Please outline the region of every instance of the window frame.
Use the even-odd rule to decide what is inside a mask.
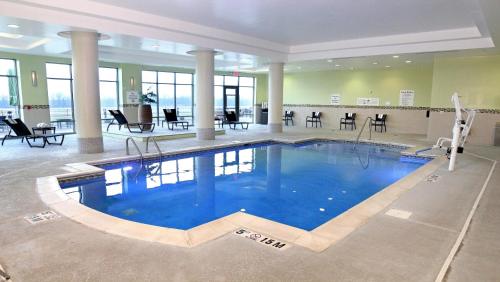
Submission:
[[[154,85],[155,89],[155,93],[158,95],[157,98],[156,109],[157,107],[157,117],[153,116],[153,119],[156,119],[159,125],[161,117],[159,98],[159,85],[172,85],[174,90],[173,96],[174,102],[174,107],[177,112],[177,85],[191,86],[191,116],[177,116],[185,118],[186,117],[191,118],[190,126],[194,124],[195,117],[194,106],[195,103],[194,98],[194,73],[187,72],[171,71],[163,71],[159,70],[143,69],[141,72],[141,90],[144,84],[150,85]],[[170,73],[174,74],[174,78],[173,83],[167,82],[159,82],[159,73]],[[177,74],[187,74],[191,75],[191,84],[181,83],[177,83]],[[155,72],[155,82],[146,82],[142,80],[143,72]]]
[[[19,68],[18,63],[20,62],[16,59],[10,58],[0,57],[1,60],[9,60],[14,62],[14,67],[15,75],[1,75],[0,73],[0,77],[13,78],[15,78],[16,84],[16,91],[18,104],[16,109],[17,111],[16,113],[19,118],[21,117],[21,105],[20,94],[19,75]]]
[[[70,71],[69,72],[69,78],[57,78],[51,77],[46,73],[47,95],[48,96],[49,92],[48,90],[49,84],[49,80],[69,81],[70,85],[71,110],[71,115],[73,122],[72,131],[70,132],[74,133],[76,132],[75,123],[74,102],[74,87],[73,78],[74,80],[73,73],[72,64],[47,61],[49,62],[45,62],[45,71],[47,71],[47,65],[50,64],[64,65],[69,66]],[[51,116],[50,109],[50,98],[48,97],[47,96],[49,103],[49,118],[51,123],[55,122],[55,120],[53,121]]]

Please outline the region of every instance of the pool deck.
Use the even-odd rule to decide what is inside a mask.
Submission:
[[[446,281],[496,281],[500,276],[500,269],[496,266],[500,260],[500,216],[500,167],[495,167],[487,186],[483,186],[494,163],[484,157],[494,160],[500,160],[500,147],[468,146],[465,154],[459,156],[456,171],[452,173],[447,172],[445,163],[433,174],[440,175],[436,182],[420,181],[394,201],[344,238],[321,252],[316,252],[292,243],[292,247],[283,251],[274,250],[230,233],[192,248],[182,248],[159,243],[133,239],[96,230],[63,216],[53,220],[33,225],[24,220],[25,216],[49,210],[36,191],[36,178],[69,172],[65,164],[125,156],[124,140],[105,137],[106,153],[93,155],[77,154],[75,136],[69,136],[64,146],[50,146],[45,149],[32,149],[16,140],[7,141],[4,147],[0,147],[0,264],[12,277],[13,281],[154,281],[333,281],[434,281],[453,247],[479,194],[484,187],[484,193],[462,245],[452,260],[445,277]],[[158,142],[163,151],[173,151],[184,148],[220,144],[232,144],[236,139],[243,142],[263,138],[279,138],[290,140],[311,137],[354,138],[355,132],[287,127],[284,134],[267,134],[264,127],[252,126],[248,131],[226,131],[226,135],[216,137],[216,141],[198,141],[193,138]],[[373,140],[426,146],[430,144],[421,136],[385,134],[374,134]],[[412,212],[408,219],[386,215],[387,211],[396,210]]]

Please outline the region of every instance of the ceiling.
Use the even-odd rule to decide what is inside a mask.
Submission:
[[[103,3],[195,23],[276,42],[287,45],[293,45],[379,36],[469,27],[474,25],[474,19],[466,1],[456,0],[420,0],[416,1],[386,0],[311,0],[307,1],[291,0],[178,0],[171,1],[157,0],[142,1],[132,0],[92,0],[96,2]]]
[[[185,52],[200,48],[210,48],[222,52],[215,59],[217,70],[263,72],[270,62],[286,62],[286,71],[310,71],[328,69],[352,69],[398,67],[410,64],[430,64],[435,56],[454,56],[495,54],[500,53],[497,47],[500,43],[500,18],[496,16],[500,10],[500,0],[335,0],[237,0],[138,0],[2,0],[0,4],[0,51],[67,57],[71,56],[71,46],[69,40],[58,36],[58,32],[70,30],[94,30],[109,35],[110,39],[100,41],[100,59],[107,61],[192,68],[195,64],[194,58]],[[11,35],[23,35],[19,38],[6,38]],[[15,23],[19,28],[7,27]],[[392,58],[396,53],[400,58]]]

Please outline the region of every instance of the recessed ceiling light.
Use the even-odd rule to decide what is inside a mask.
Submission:
[[[411,63],[413,62],[410,60],[407,60],[404,62],[408,64]]]
[[[16,29],[20,27],[19,26],[15,24],[8,24],[7,27]]]
[[[399,58],[401,56],[398,55],[394,55],[393,58]]]
[[[151,48],[158,48],[161,46],[157,44],[155,44],[151,46],[153,47]]]
[[[337,67],[338,67],[342,66],[339,64],[334,65]]]
[[[299,70],[303,68],[300,66],[298,66],[297,69],[299,69]]]
[[[334,60],[331,59],[327,60],[327,62],[332,63],[333,61]]]
[[[378,62],[374,62],[371,64],[375,65],[378,65]]]
[[[386,65],[385,68],[390,68],[392,66]]]
[[[20,34],[16,34],[6,33],[0,32],[0,37],[2,37],[12,39],[18,39],[23,37],[24,36]]]

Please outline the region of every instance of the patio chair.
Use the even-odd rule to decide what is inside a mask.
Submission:
[[[248,129],[249,123],[250,122],[245,122],[239,121],[234,111],[224,111],[225,119],[223,123],[223,125],[226,124],[228,124],[231,129],[235,130],[237,125],[240,124],[242,129]]]
[[[183,130],[188,130],[189,128],[189,122],[187,121],[179,121],[177,116],[177,112],[176,109],[163,109],[163,110],[165,116],[165,120],[162,120],[162,127],[163,127],[165,122],[167,122],[167,125],[168,129],[172,130],[179,125],[181,125]]]
[[[130,133],[143,133],[144,131],[148,131],[153,132],[153,131],[155,127],[155,123],[129,123],[126,118],[120,110],[108,110],[113,117],[114,119],[108,125],[106,131],[107,132],[109,131],[109,127],[114,124],[118,125],[120,131],[122,126],[124,126],[128,129]]]
[[[293,118],[294,112],[292,111],[285,111],[283,118],[283,121],[285,121],[285,125],[288,126],[288,125],[289,120],[292,124],[292,126],[294,125]]]
[[[321,112],[312,112],[311,116],[307,116],[306,119],[306,127],[308,127],[308,123],[311,123],[311,127],[314,125],[317,129],[319,123],[320,127],[322,127],[321,116]]]
[[[21,139],[22,143],[26,139],[28,146],[33,147],[44,148],[46,144],[53,145],[62,145],[64,141],[65,133],[53,134],[33,134],[22,120],[17,118],[18,119],[5,119],[4,121],[11,129],[8,134],[3,137],[1,146],[3,146],[6,139]],[[47,138],[53,138],[57,141],[58,136],[62,139],[58,142],[50,142]],[[42,144],[37,144],[31,143],[36,141],[37,137],[42,139]],[[12,131],[16,134],[11,136]]]
[[[373,126],[375,127],[375,131],[377,131],[377,127],[380,127],[380,131],[381,133],[384,129],[385,133],[387,131],[386,126],[386,121],[387,115],[385,114],[376,114],[375,119],[373,119],[370,123],[370,127]]]
[[[355,124],[356,113],[345,113],[345,117],[340,119],[340,124],[339,128],[340,130],[342,129],[342,125],[344,125],[344,129],[347,129],[347,125],[350,125],[351,129],[352,130],[356,129],[356,122]]]

